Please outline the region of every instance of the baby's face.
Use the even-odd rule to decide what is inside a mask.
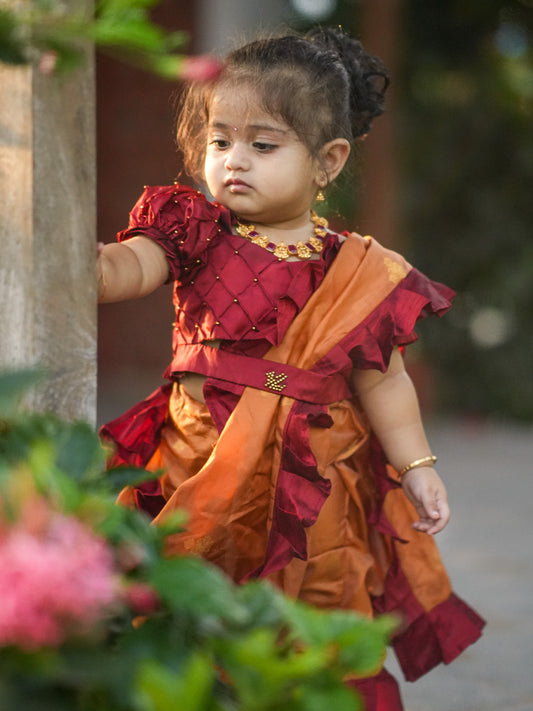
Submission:
[[[320,168],[308,149],[299,139],[296,133],[280,119],[265,112],[252,89],[244,87],[237,95],[234,89],[222,88],[214,95],[210,107],[205,164],[205,176],[207,185],[215,200],[230,209],[243,221],[265,225],[287,222],[309,212],[316,190]]]

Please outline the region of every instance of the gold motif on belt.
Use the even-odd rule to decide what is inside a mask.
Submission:
[[[281,392],[286,386],[285,380],[286,380],[288,376],[284,372],[278,373],[272,370],[265,373],[266,377],[265,387],[266,387],[276,392]]]

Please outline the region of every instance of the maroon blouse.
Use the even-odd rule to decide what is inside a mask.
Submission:
[[[244,350],[251,355],[262,356],[270,346],[279,344],[290,323],[319,284],[340,247],[339,236],[329,231],[319,260],[281,261],[271,253],[232,232],[232,216],[226,208],[209,202],[202,193],[186,186],[174,185],[159,187],[147,187],[131,212],[128,228],[117,235],[120,242],[139,233],[154,239],[165,251],[169,264],[169,278],[175,281],[173,298],[176,316],[173,339],[173,352],[181,345],[197,344],[207,340],[222,339],[224,349]]]

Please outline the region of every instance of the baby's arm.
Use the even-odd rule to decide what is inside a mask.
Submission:
[[[355,370],[352,377],[354,388],[369,419],[372,428],[379,440],[390,463],[399,471],[408,464],[431,455],[421,419],[417,396],[412,381],[406,372],[401,354],[397,348],[393,352],[388,370],[384,373],[373,370]],[[433,467],[425,466],[412,469],[402,476],[402,486],[406,495],[415,507],[420,518],[413,526],[416,530],[432,534],[437,533],[445,527],[450,516],[445,487]]]
[[[168,264],[164,250],[154,241],[146,237],[136,236],[124,242],[99,245],[97,267],[98,289],[98,299],[100,303],[118,301],[140,297],[149,294],[168,280]]]

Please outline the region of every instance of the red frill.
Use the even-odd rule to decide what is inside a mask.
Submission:
[[[118,418],[100,428],[100,436],[104,441],[112,444],[113,450],[108,459],[107,467],[112,468],[127,465],[141,468],[145,468],[153,455],[159,443],[161,429],[166,420],[172,384],[168,383],[154,391],[148,398],[132,407]],[[159,480],[149,480],[135,487],[133,491],[137,508],[145,512],[153,519],[165,505]]]
[[[363,699],[365,711],[404,711],[404,707],[402,703],[399,685],[396,680],[386,669],[382,669],[378,674],[372,677],[362,679],[348,680],[347,685],[356,689]]]
[[[355,368],[386,371],[394,346],[408,345],[418,338],[413,328],[419,319],[432,315],[442,316],[450,308],[455,292],[445,285],[430,280],[414,267],[384,301],[358,326],[340,342],[339,346],[350,355]]]
[[[307,545],[305,529],[315,522],[321,509],[331,490],[331,483],[319,474],[316,460],[310,447],[309,436],[310,425],[317,427],[331,427],[333,423],[325,405],[317,405],[296,401],[288,415],[284,430],[283,445],[272,516],[272,522],[263,565],[257,570],[251,573],[250,577],[264,577],[284,567],[295,557],[303,560],[307,559]]]
[[[103,440],[112,443],[114,450],[108,462],[108,468],[127,465],[144,468],[153,455],[159,444],[161,429],[167,417],[169,400],[172,388],[172,383],[168,383],[154,391],[151,395],[125,412],[119,417],[101,427],[100,435]]]
[[[372,600],[376,614],[397,613],[403,621],[403,626],[391,642],[405,677],[407,681],[415,681],[440,663],[449,664],[469,646],[478,640],[485,625],[485,621],[457,595],[452,593],[445,601],[428,611],[424,610],[416,599],[408,582],[395,561],[389,570],[383,595]]]

